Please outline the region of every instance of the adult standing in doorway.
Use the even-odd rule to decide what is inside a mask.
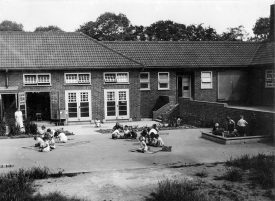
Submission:
[[[24,127],[23,122],[23,115],[21,111],[20,112],[20,108],[17,108],[17,111],[15,113],[15,126],[16,126],[20,127],[20,131],[22,131]]]

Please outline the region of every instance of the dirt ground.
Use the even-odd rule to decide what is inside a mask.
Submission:
[[[248,200],[267,201],[274,200],[268,196],[268,190],[265,190],[258,187],[251,188],[250,183],[247,181],[241,183],[222,180],[215,180],[215,176],[221,176],[225,171],[226,167],[222,164],[204,164],[204,165],[185,167],[176,167],[172,165],[165,168],[146,168],[123,170],[102,171],[85,174],[81,174],[76,176],[70,177],[53,178],[44,180],[38,180],[34,183],[38,193],[45,194],[56,191],[60,192],[64,195],[71,197],[75,197],[82,198],[88,201],[138,201],[142,201],[149,197],[151,193],[155,191],[159,181],[167,179],[185,180],[190,181],[200,182],[203,190],[212,196],[217,197],[221,200],[225,201],[229,201],[233,200],[238,201]],[[203,171],[207,173],[207,177],[203,178],[197,177],[195,173],[199,173]],[[275,189],[273,189],[273,196],[275,192]]]
[[[205,188],[221,189],[231,192],[235,192],[244,197],[244,200],[270,200],[266,197],[262,196],[266,191],[258,189],[248,190],[248,185],[228,182],[224,183],[219,180],[213,180],[214,176],[221,174],[225,167],[221,164],[215,165],[210,165],[217,162],[223,162],[232,157],[240,156],[244,154],[254,155],[260,153],[275,154],[275,147],[269,144],[260,143],[232,145],[222,145],[201,138],[201,131],[206,131],[209,129],[191,129],[169,130],[160,131],[160,135],[163,139],[166,145],[172,146],[172,152],[158,152],[154,154],[132,152],[130,151],[139,147],[138,141],[128,140],[112,140],[110,134],[101,134],[89,125],[77,125],[72,127],[77,135],[68,137],[70,140],[65,144],[57,144],[56,150],[46,153],[41,153],[34,149],[34,140],[30,138],[24,139],[12,139],[0,140],[1,153],[0,156],[0,165],[5,164],[11,164],[12,168],[0,168],[0,173],[23,168],[29,168],[34,166],[47,167],[54,172],[62,171],[64,173],[78,173],[77,176],[69,177],[54,178],[43,180],[37,180],[35,183],[37,192],[44,194],[51,192],[58,191],[65,195],[94,200],[131,201],[144,200],[156,188],[159,181],[169,178],[195,180],[199,179],[206,183]],[[208,173],[208,177],[200,178],[194,174],[205,169]],[[156,151],[160,148],[153,148],[152,151]],[[76,132],[80,130],[81,136]],[[203,164],[203,165],[198,166],[195,164]]]

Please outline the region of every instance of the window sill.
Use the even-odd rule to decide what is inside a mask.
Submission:
[[[36,85],[38,84],[34,85],[28,84],[27,85],[25,84],[22,86],[27,87],[50,87],[53,85],[49,84],[51,85]]]
[[[91,86],[91,83],[84,84],[83,82],[83,84],[77,83],[65,83],[64,86]]]
[[[140,91],[150,91],[150,87],[149,89],[140,89]]]
[[[104,85],[129,85],[131,83],[127,82],[129,83],[104,83]]]
[[[170,88],[164,89],[162,89],[158,88],[159,91],[165,91],[170,90]]]

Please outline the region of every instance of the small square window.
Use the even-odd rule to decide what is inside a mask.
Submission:
[[[170,88],[169,83],[170,82],[169,79],[169,73],[167,72],[159,72],[158,75],[158,89],[161,90],[168,90]]]
[[[90,78],[90,73],[65,73],[65,83],[68,84],[89,84],[91,83]]]
[[[46,85],[50,85],[51,83],[51,78],[50,74],[24,74],[23,77],[23,81],[24,85],[36,85],[34,86],[40,85],[44,86]]]
[[[212,71],[202,71],[201,74],[201,89],[212,89]]]
[[[140,73],[140,90],[150,90],[150,76],[148,72],[144,72]]]
[[[120,73],[104,73],[104,82],[107,83],[128,83],[129,81],[129,74],[127,72],[124,72]]]

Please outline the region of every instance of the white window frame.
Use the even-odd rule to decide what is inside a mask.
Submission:
[[[158,72],[158,90],[169,90],[170,88],[170,73],[169,72]],[[165,73],[168,75],[168,79],[167,82],[160,81],[160,74],[164,74]],[[160,83],[167,83],[167,88],[162,88],[160,87]]]
[[[148,72],[140,72],[140,90],[150,90],[150,73]],[[144,80],[146,79],[141,79],[141,74],[147,74],[148,75],[148,79]],[[148,84],[148,87],[146,88],[141,88],[141,84],[144,83]]]
[[[201,71],[201,89],[212,89],[213,87],[213,72],[211,71]],[[204,78],[203,75],[205,73],[210,73],[211,77],[210,75],[210,81],[207,82],[202,79]],[[210,86],[206,86],[203,84],[207,84],[205,83],[209,84],[210,82]]]
[[[90,85],[91,83],[91,73],[85,72],[81,72],[79,73],[64,73],[64,80],[65,84],[70,85]],[[67,81],[66,76],[68,75],[76,75],[77,79],[76,82],[73,83],[72,81],[72,83],[68,82]],[[81,74],[85,74],[89,75],[89,82],[80,82],[79,75],[83,75]]]
[[[23,82],[24,86],[51,86],[51,73],[31,73],[27,74],[23,74]],[[38,76],[42,76],[41,75],[43,76],[47,75],[45,76],[49,76],[49,82],[39,82],[38,80]],[[26,76],[35,76],[35,82],[33,83],[27,83],[25,77]]]
[[[265,70],[265,88],[275,88],[275,71],[272,69],[267,69],[269,70]],[[269,85],[267,84],[268,80],[270,82],[271,80],[271,85]],[[271,78],[270,78],[266,75],[270,74],[271,72]]]
[[[129,72],[104,72],[103,77],[105,85],[106,84],[129,84]],[[117,79],[117,75],[120,74],[127,74],[127,81],[125,82],[118,82]],[[114,74],[115,76],[115,81],[113,82],[109,82],[107,81],[106,83],[105,75],[108,74]]]

